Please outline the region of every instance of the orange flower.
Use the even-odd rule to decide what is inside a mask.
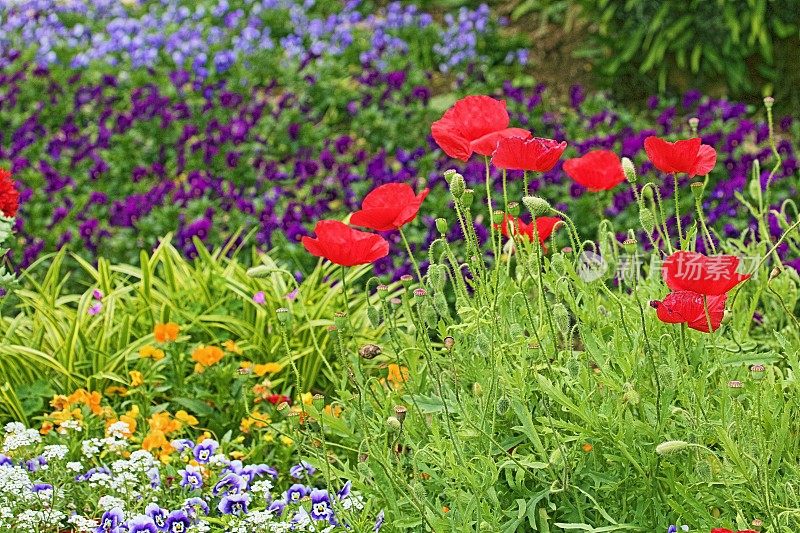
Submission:
[[[237,345],[235,341],[232,340],[228,340],[223,343],[224,348],[229,352],[237,354],[242,354],[243,352],[241,348]]]
[[[131,378],[130,386],[134,388],[141,386],[144,382],[144,378],[141,372],[135,370],[129,372],[130,380]]]
[[[57,410],[62,410],[69,406],[70,402],[68,397],[64,395],[56,395],[50,402],[50,406]]]
[[[148,422],[151,432],[166,434],[172,433],[181,429],[182,425],[179,420],[172,419],[171,415],[167,412],[160,412],[152,415],[148,420]]]
[[[181,328],[175,323],[170,322],[168,323],[159,323],[155,325],[153,333],[155,340],[160,343],[167,343],[176,341]]]
[[[106,388],[105,391],[106,396],[111,396],[116,395],[121,396],[125,396],[128,392],[126,388],[122,386],[113,385]]]
[[[592,451],[593,450],[593,446],[589,443],[584,443],[582,446],[582,450],[586,453],[588,453]]]
[[[409,372],[407,368],[391,363],[388,367],[387,381],[392,384],[393,388],[397,389],[402,388],[403,383],[407,382],[409,378]]]
[[[163,350],[156,348],[151,345],[147,345],[140,348],[139,352],[140,358],[150,358],[156,361],[159,361],[165,357]]]
[[[102,409],[100,405],[102,398],[101,394],[96,391],[90,393],[85,389],[78,389],[69,396],[66,401],[67,406],[82,403],[86,405],[94,414],[98,415],[102,413]]]
[[[53,426],[54,427],[52,423],[48,421],[44,421],[41,426],[40,433],[40,434],[45,435],[47,435],[53,430]]]
[[[197,363],[195,369],[196,372],[201,373],[205,368],[213,365],[220,361],[224,357],[224,352],[219,347],[209,346],[203,346],[201,345],[194,350],[191,357]]]
[[[330,405],[325,405],[323,410],[326,414],[335,418],[339,418],[342,412],[342,406],[336,405],[328,404]]]

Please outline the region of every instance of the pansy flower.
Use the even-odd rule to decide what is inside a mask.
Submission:
[[[196,468],[188,464],[186,468],[179,471],[181,478],[180,485],[185,488],[194,489],[201,488],[203,485],[203,478],[201,472]]]
[[[191,518],[197,517],[197,512],[198,510],[202,511],[205,515],[208,515],[210,511],[210,508],[207,502],[201,498],[197,497],[188,498],[184,503],[183,506],[186,511]]]
[[[160,532],[161,531],[168,531],[167,520],[169,513],[166,509],[161,508],[157,503],[149,503],[145,509],[145,514],[153,520]]]
[[[166,520],[166,531],[170,533],[185,533],[191,525],[191,521],[187,513],[182,510],[177,510],[170,512]]]
[[[331,521],[333,517],[333,510],[331,507],[329,494],[326,490],[316,489],[311,491],[310,495],[311,501],[311,509],[310,516],[316,520],[326,520]]]
[[[219,495],[236,494],[241,493],[246,490],[248,483],[246,479],[236,474],[230,473],[224,476],[221,480],[216,483],[212,490],[214,495]]]
[[[289,503],[295,503],[301,500],[305,497],[309,495],[310,489],[302,484],[296,483],[291,486],[285,493],[285,500]]]
[[[158,529],[152,518],[146,515],[137,515],[128,520],[125,525],[127,533],[157,533]]]
[[[119,508],[115,507],[105,512],[100,519],[100,523],[96,530],[97,533],[118,533],[121,531],[120,526],[124,519],[123,511]]]
[[[295,465],[290,468],[289,472],[292,477],[296,479],[300,479],[307,476],[312,476],[316,472],[316,468],[315,468],[310,464],[305,461],[301,461],[301,462]]]
[[[248,510],[249,498],[248,494],[233,494],[223,497],[218,506],[218,509],[222,514],[233,515],[247,514]]]
[[[219,447],[219,443],[213,439],[206,439],[195,446],[193,451],[195,460],[201,464],[206,464]]]

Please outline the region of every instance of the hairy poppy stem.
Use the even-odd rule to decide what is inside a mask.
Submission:
[[[502,186],[503,190],[504,210],[508,214],[508,209],[509,201],[508,203],[507,180],[507,170],[503,167],[502,174]]]
[[[678,241],[678,245],[679,249],[684,248],[682,244],[683,240],[682,230],[681,217],[679,202],[679,188],[678,177],[677,172],[673,174],[674,190],[674,194],[673,198],[674,200],[675,214],[677,227]]]
[[[488,219],[487,219],[491,237],[493,256],[496,261],[497,255],[498,257],[495,235],[495,231],[493,221],[493,207],[491,195],[491,189],[492,189],[489,157],[485,156],[486,180],[486,192],[488,211]]]
[[[399,231],[407,252],[410,260],[417,276],[419,283],[422,284],[422,275],[418,264],[411,249],[410,245],[408,241],[402,228],[402,226]]]

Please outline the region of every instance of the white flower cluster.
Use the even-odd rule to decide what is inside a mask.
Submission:
[[[22,424],[18,422],[6,423],[5,430],[6,434],[2,448],[3,453],[11,452],[21,448],[34,445],[41,442],[41,436],[37,430],[27,428]]]
[[[126,440],[122,439],[118,439],[113,436],[102,438],[91,438],[83,441],[81,447],[83,455],[88,458],[92,458],[98,455],[103,451],[109,451],[118,452],[124,450],[128,444]]]
[[[65,458],[69,451],[68,447],[64,445],[48,445],[44,447],[42,455],[45,459],[49,461],[56,460],[60,460]]]

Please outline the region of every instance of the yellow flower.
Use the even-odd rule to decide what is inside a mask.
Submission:
[[[134,388],[141,386],[144,382],[144,378],[141,372],[135,370],[129,372],[130,380],[131,378],[130,386]]]
[[[273,362],[263,364],[256,364],[253,369],[255,374],[260,377],[268,373],[274,373],[278,372],[283,368],[280,364]]]
[[[228,340],[223,343],[224,348],[229,352],[237,354],[242,354],[243,352],[241,348],[237,345],[235,341],[232,340]]]
[[[240,430],[244,433],[248,433],[252,427],[261,428],[267,427],[271,420],[267,414],[257,411],[253,411],[249,417],[243,418],[240,424]]]
[[[195,370],[198,371],[198,365],[204,368],[214,365],[222,359],[225,353],[218,347],[210,346],[203,346],[201,345],[194,350],[191,356],[193,360],[197,363]]]
[[[156,348],[151,345],[146,345],[139,350],[139,354],[141,358],[150,358],[156,361],[162,360],[165,356],[163,350]]]
[[[229,453],[230,457],[234,459],[240,459],[246,455],[242,452],[238,451],[233,451]]]
[[[401,388],[403,383],[407,382],[409,378],[409,372],[406,367],[402,367],[393,363],[388,365],[388,370],[387,381],[391,383],[394,388]]]
[[[271,432],[267,432],[263,437],[263,439],[264,441],[269,443],[274,442],[274,433],[270,431]]]
[[[172,419],[171,415],[167,412],[160,412],[152,415],[148,421],[151,433],[156,432],[167,434],[177,431],[182,428],[182,423],[176,419]]]
[[[180,421],[187,425],[191,426],[195,426],[199,424],[199,421],[193,416],[189,414],[184,410],[178,410],[175,415],[175,419]]]
[[[286,446],[292,446],[295,442],[290,438],[284,435],[283,434],[280,438],[281,443],[285,445]]]
[[[333,405],[329,404],[324,406],[324,412],[328,415],[337,418],[341,415],[342,407],[338,405]]]
[[[301,400],[304,405],[311,405],[313,401],[313,395],[309,392],[305,393],[301,393]]]
[[[155,340],[160,343],[174,342],[177,338],[181,328],[175,323],[170,322],[168,323],[159,323],[155,325],[153,333]]]

